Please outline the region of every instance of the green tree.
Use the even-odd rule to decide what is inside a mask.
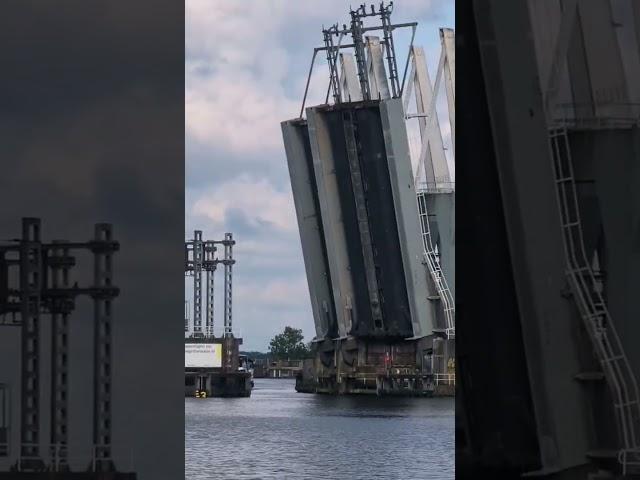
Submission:
[[[281,334],[277,334],[270,342],[269,349],[273,358],[279,360],[295,360],[302,359],[309,355],[309,350],[307,346],[304,342],[304,337],[301,329],[297,329],[287,326]]]

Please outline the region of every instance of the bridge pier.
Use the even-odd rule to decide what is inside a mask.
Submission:
[[[448,360],[456,353],[451,349],[443,349],[446,355],[443,361],[434,364],[431,353],[438,337],[426,337],[419,339],[398,339],[391,342],[387,339],[366,339],[350,337],[346,339],[325,340],[314,344],[311,358],[305,360],[303,366],[296,379],[296,391],[304,393],[320,393],[338,395],[367,394],[374,395],[423,396],[453,396],[455,392],[455,373],[448,368]]]

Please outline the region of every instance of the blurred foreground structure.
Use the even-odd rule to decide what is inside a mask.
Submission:
[[[0,245],[0,328],[20,328],[21,358],[12,360],[21,371],[21,386],[0,383],[0,458],[16,460],[6,473],[0,472],[0,478],[60,479],[65,478],[92,479],[135,479],[135,473],[118,473],[112,455],[112,357],[113,300],[120,293],[113,281],[113,254],[119,250],[119,243],[113,239],[112,226],[104,223],[96,224],[93,239],[86,242],[55,240],[48,243],[42,240],[40,218],[23,218],[21,237]],[[69,336],[73,321],[72,317],[77,296],[89,296],[93,303],[93,441],[91,449],[77,455],[69,446],[69,384]],[[77,281],[71,284],[78,250],[89,250],[93,257],[93,282],[88,286],[79,286]],[[10,409],[13,388],[19,392],[20,408]],[[48,344],[42,341],[42,331],[50,331],[51,336]],[[13,430],[12,421],[16,415],[20,418],[19,428]],[[43,399],[49,399],[48,417],[44,412]],[[42,388],[48,378],[48,393]],[[50,354],[48,359],[41,358],[46,350]],[[78,462],[85,464],[82,468],[77,467]]]
[[[640,3],[631,1],[534,0],[518,2],[481,0],[459,4],[458,19],[460,69],[458,87],[471,114],[464,117],[465,141],[458,144],[458,152],[465,160],[457,180],[464,206],[479,208],[466,214],[461,235],[471,248],[460,249],[457,261],[465,273],[458,285],[459,304],[457,426],[457,476],[477,478],[479,468],[492,469],[491,475],[507,473],[547,478],[620,478],[640,473],[640,409],[637,378],[640,373],[640,305],[636,299],[640,286],[640,203],[638,196],[640,181]],[[497,293],[500,303],[484,308]]]
[[[340,28],[337,24],[323,31],[325,46],[315,48],[309,78],[317,53],[326,54],[329,70],[329,87],[325,104],[305,108],[306,92],[299,118],[281,123],[316,330],[313,346],[314,358],[306,361],[297,386],[298,391],[325,393],[363,393],[408,395],[453,394],[455,379],[452,369],[455,355],[454,254],[454,182],[447,162],[435,106],[440,84],[445,83],[451,126],[455,129],[454,92],[455,67],[454,34],[451,29],[441,29],[442,52],[434,86],[429,78],[423,48],[412,45],[417,23],[394,24],[391,20],[393,3],[361,7],[350,12],[351,23]],[[402,28],[411,29],[412,38],[405,64],[398,65],[393,33]],[[422,148],[413,168],[407,130],[411,121],[418,124]],[[415,113],[409,113],[411,100],[415,103]]]

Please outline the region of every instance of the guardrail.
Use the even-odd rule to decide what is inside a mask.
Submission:
[[[418,193],[451,193],[455,191],[455,182],[435,182],[417,181],[415,184],[417,194]]]
[[[89,471],[97,472],[98,463],[102,461],[114,461],[114,457],[99,457],[100,449],[105,447],[100,445],[82,448],[71,448],[66,444],[48,444],[22,443],[17,445],[18,449],[38,447],[40,451],[38,456],[21,455],[16,459],[6,457],[1,459],[0,471],[11,462],[18,460],[15,464],[17,471],[33,471],[33,465],[39,463],[44,471],[65,471],[68,466],[73,472],[85,470],[89,463]],[[134,472],[135,464],[133,449],[129,447],[119,453],[116,463],[120,471]]]
[[[455,386],[455,373],[435,373],[437,374],[433,374],[434,380],[435,385],[451,385]]]
[[[618,102],[607,101],[603,102],[581,102],[562,103],[555,105],[554,109],[549,113],[551,123],[555,126],[573,129],[595,129],[618,128],[630,128],[640,126],[640,103],[636,102]],[[603,109],[607,109],[607,113],[593,113],[596,112],[602,112]]]

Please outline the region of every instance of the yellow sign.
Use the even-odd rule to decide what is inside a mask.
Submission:
[[[222,344],[218,343],[185,343],[185,368],[220,368],[222,365]]]
[[[207,397],[207,393],[205,390],[199,391],[201,390],[196,390],[195,395],[196,398],[205,398]]]

